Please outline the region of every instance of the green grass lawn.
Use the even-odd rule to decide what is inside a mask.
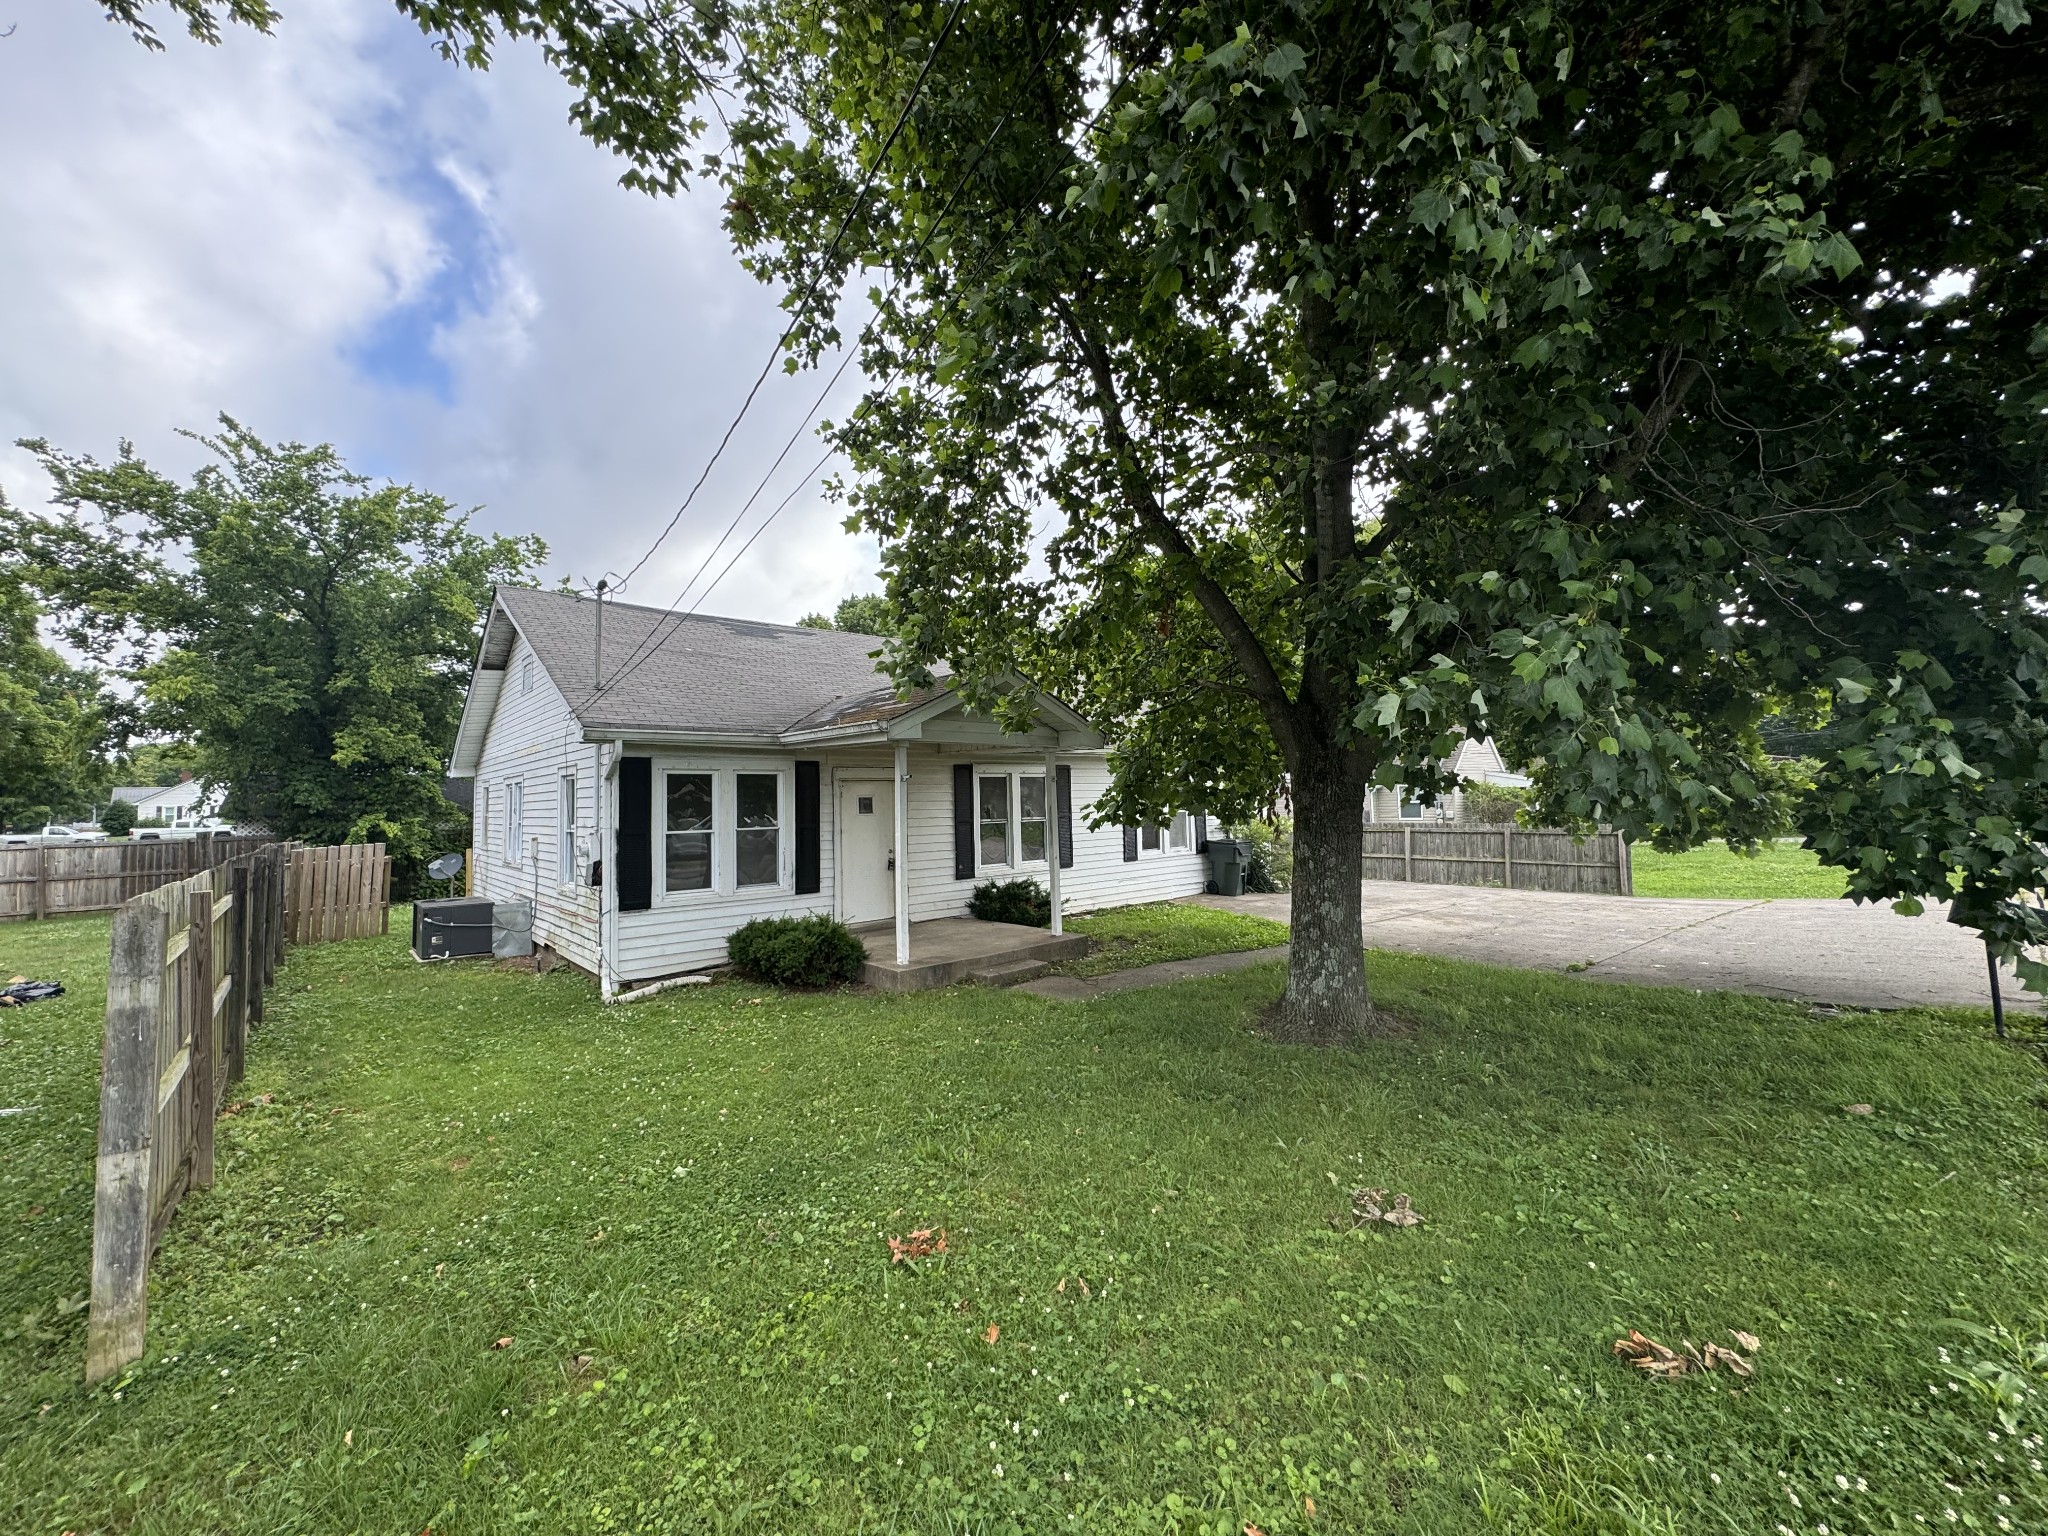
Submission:
[[[1373,956],[1377,991],[1413,1032],[1338,1054],[1272,1046],[1248,1026],[1281,983],[1277,966],[1072,1006],[996,991],[794,996],[728,983],[605,1011],[580,977],[412,964],[395,936],[292,953],[238,1097],[276,1096],[220,1124],[218,1185],[181,1209],[152,1274],[148,1359],[107,1389],[81,1387],[104,922],[0,927],[0,965],[69,981],[73,996],[0,1017],[0,1100],[35,1110],[0,1123],[0,1531],[34,1533],[1168,1532],[1802,1532],[2048,1530],[2037,1396],[2016,1439],[1943,1366],[1982,1354],[1953,1318],[2041,1333],[2048,1257],[2048,1083],[2032,1049],[1997,1045],[1977,1013],[1817,1016],[1767,1000],[1613,986],[1423,958]],[[1761,1336],[1756,1376],[1645,1380],[1607,1352],[1632,1325],[1671,1343]],[[1357,1185],[1410,1193],[1425,1225],[1338,1233],[1328,1222]],[[945,1257],[892,1267],[885,1237],[942,1225]]]
[[[1086,978],[1165,961],[1287,944],[1289,925],[1258,916],[1186,904],[1170,903],[1116,909],[1071,919],[1065,925],[1068,931],[1092,937],[1095,947],[1087,956],[1052,967],[1059,974]]]
[[[1846,889],[1846,873],[1820,864],[1815,854],[1793,842],[1767,842],[1754,857],[1735,853],[1722,843],[1709,844],[1678,854],[1664,854],[1640,845],[1631,848],[1634,891],[1639,896],[1744,899],[1800,897],[1840,898]]]

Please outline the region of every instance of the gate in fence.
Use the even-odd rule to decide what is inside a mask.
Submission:
[[[185,1191],[213,1183],[215,1118],[225,1089],[242,1077],[248,1032],[263,1020],[263,1002],[288,942],[313,943],[380,932],[389,919],[372,917],[370,903],[389,891],[384,845],[302,850],[274,842],[216,868],[133,897],[116,910],[112,933],[103,1057],[86,1372],[88,1384],[103,1381],[143,1355],[146,1279],[151,1256]],[[300,871],[326,868],[314,855],[351,854],[337,865],[359,871],[361,879],[346,891],[312,877],[296,905],[289,894]],[[298,932],[287,932],[294,912],[302,919]]]
[[[1505,826],[1441,826],[1379,823],[1364,827],[1364,873],[1366,878],[1519,889],[1633,895],[1632,876],[1627,841],[1617,833],[1602,833],[1581,839],[1566,831]]]

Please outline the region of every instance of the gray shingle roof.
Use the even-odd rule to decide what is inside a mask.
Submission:
[[[882,646],[877,637],[703,615],[680,616],[664,610],[619,603],[605,604],[602,673],[612,679],[638,652],[642,658],[617,684],[595,699],[595,600],[526,588],[500,587],[496,599],[518,627],[586,730],[775,736],[797,725],[851,716],[880,721],[913,707],[917,701],[896,701],[893,688],[870,654]],[[510,635],[495,634],[486,628],[482,665],[502,667],[510,647]]]

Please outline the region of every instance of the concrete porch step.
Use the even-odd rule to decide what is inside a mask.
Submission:
[[[1026,959],[987,967],[969,972],[966,979],[970,982],[992,987],[1008,987],[1036,979],[1050,970],[1050,962],[1038,959]]]
[[[1011,968],[1037,962],[1040,966],[1086,954],[1092,946],[1088,938],[1071,934],[1054,937],[1047,930],[963,918],[920,921],[910,925],[910,961],[906,966],[895,963],[893,929],[861,933],[869,957],[862,974],[863,983],[887,991],[914,991],[981,979],[976,973],[995,971],[1005,973],[1000,985],[1013,985],[1027,980],[1037,972],[1009,974]]]

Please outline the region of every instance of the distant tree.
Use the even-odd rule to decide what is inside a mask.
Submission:
[[[119,799],[110,799],[101,812],[98,825],[110,837],[124,837],[134,829],[138,820],[137,808],[133,802]]]
[[[383,839],[408,863],[428,853],[446,809],[440,783],[463,699],[477,624],[493,583],[527,578],[546,552],[537,538],[479,537],[441,497],[352,474],[330,446],[271,445],[225,416],[218,436],[196,437],[216,458],[184,485],[149,468],[125,442],[111,465],[67,453],[37,439],[24,443],[55,482],[55,516],[21,523],[16,535],[20,558],[60,618],[67,638],[89,654],[112,657],[141,690],[145,725],[195,742],[204,775],[227,789],[224,814],[313,842]]]
[[[831,618],[819,613],[808,614],[798,621],[800,626],[885,637],[894,632],[893,608],[885,594],[866,594],[843,598]]]
[[[116,764],[114,771],[119,783],[165,787],[181,782],[187,775],[196,775],[202,771],[202,756],[196,744],[181,739],[150,741],[136,746]]]
[[[0,825],[29,826],[85,812],[104,780],[104,754],[118,714],[96,670],[71,664],[42,642],[37,629],[41,611],[19,565],[5,557],[9,529],[19,526],[19,517],[0,496]]]

